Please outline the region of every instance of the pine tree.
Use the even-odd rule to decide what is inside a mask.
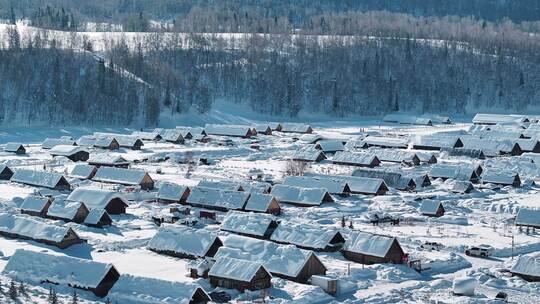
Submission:
[[[12,300],[16,300],[18,296],[18,294],[16,286],[14,281],[11,281],[10,283],[9,292],[9,296]]]
[[[51,304],[58,304],[58,299],[56,293],[56,292],[51,286],[49,290],[48,302]]]
[[[77,293],[75,289],[73,289],[71,304],[78,304],[78,297]]]

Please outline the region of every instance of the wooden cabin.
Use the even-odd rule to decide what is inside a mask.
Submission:
[[[100,209],[106,210],[108,214],[125,214],[128,206],[127,200],[120,194],[114,191],[102,190],[102,189],[87,187],[78,187],[70,193],[66,200],[72,201],[83,202],[89,210]]]
[[[21,214],[27,214],[33,216],[45,217],[49,208],[52,203],[52,198],[48,197],[36,196],[31,195],[26,197],[23,202],[21,206]]]
[[[46,217],[51,219],[58,220],[62,220],[68,222],[83,223],[90,211],[89,210],[84,203],[80,202],[61,201],[55,200],[47,210]]]
[[[83,259],[62,255],[56,255],[40,252],[18,249],[10,258],[4,269],[3,273],[12,277],[21,278],[32,281],[38,284],[51,284],[91,291],[98,297],[105,297],[118,279],[120,278],[120,274],[112,264],[106,264],[87,259]]]
[[[207,124],[204,129],[207,134],[210,135],[227,136],[231,137],[250,138],[257,135],[256,130],[249,126],[243,125],[235,125],[213,124]]]
[[[536,209],[520,208],[518,212],[514,221],[515,225],[521,227],[531,228],[536,229],[540,229],[540,209]]]
[[[49,152],[52,157],[62,156],[67,158],[74,162],[85,161],[89,160],[89,155],[90,155],[88,151],[84,150],[79,146],[67,145],[58,145],[54,147],[49,151]]]
[[[474,125],[485,125],[508,124],[515,124],[526,123],[530,122],[529,118],[524,115],[502,114],[487,114],[479,113],[475,115],[472,121]]]
[[[430,178],[440,178],[444,180],[451,179],[465,181],[469,181],[475,183],[479,181],[479,176],[476,169],[469,166],[439,164],[431,167],[429,174]]]
[[[17,169],[9,181],[33,186],[42,187],[58,190],[69,190],[71,186],[64,176],[58,173],[45,171],[36,171],[24,169]]]
[[[404,260],[405,254],[396,238],[388,236],[359,231],[354,231],[349,237],[344,247],[341,251],[345,258],[354,262],[365,264],[373,264],[386,263],[401,264]]]
[[[71,138],[46,138],[42,144],[42,146],[41,144],[42,149],[51,149],[54,147],[58,145],[77,145],[77,143]]]
[[[278,226],[277,221],[269,214],[234,211],[228,211],[220,226],[220,230],[235,233],[241,235],[263,239],[268,239],[270,236]]]
[[[327,158],[324,152],[315,148],[311,146],[308,146],[303,148],[296,150],[293,154],[291,158],[293,161],[310,162],[320,162],[323,160],[327,159]]]
[[[309,134],[313,133],[313,129],[310,125],[299,123],[284,123],[280,125],[282,126],[280,131],[286,133],[298,133]]]
[[[215,287],[220,287],[230,289],[236,289],[240,291],[267,289],[272,286],[271,280],[272,276],[261,263],[238,259],[223,257],[217,259],[208,273],[210,284]]]
[[[176,144],[183,144],[185,141],[182,130],[178,129],[165,129],[160,132],[160,134],[162,137],[162,139],[168,142]]]
[[[315,145],[315,149],[321,150],[325,153],[335,153],[339,151],[343,151],[345,150],[345,146],[343,141],[341,140],[319,140]]]
[[[130,162],[125,159],[120,155],[116,154],[101,153],[99,154],[92,154],[88,161],[88,164],[95,166],[98,168],[102,166],[111,167],[124,168],[128,168],[130,164]]]
[[[124,185],[129,186],[139,186],[143,190],[150,190],[154,188],[154,181],[147,172],[142,170],[128,169],[112,167],[107,167],[103,166],[99,167],[93,179],[95,181]]]
[[[267,124],[256,124],[252,126],[255,130],[256,130],[257,134],[270,135],[272,135],[272,128]]]
[[[188,204],[197,207],[221,211],[236,210],[242,210],[248,201],[250,194],[242,191],[228,191],[197,186],[195,187],[191,187],[191,190],[187,200]]]
[[[281,203],[293,204],[294,205],[306,207],[315,206],[319,206],[324,203],[333,202],[335,201],[325,188],[307,188],[291,186],[282,184],[278,184],[273,187],[270,194],[272,195]]]
[[[511,268],[510,271],[511,274],[519,277],[526,281],[531,282],[540,282],[540,256],[536,253],[532,253],[534,254],[522,255],[518,256],[517,260]]]
[[[511,172],[502,170],[498,170],[494,168],[490,168],[482,173],[481,177],[482,183],[486,184],[487,183],[498,185],[506,186],[521,187],[521,180],[519,174],[516,172]]]
[[[358,152],[342,151],[340,152],[336,152],[334,156],[331,160],[334,164],[353,166],[360,167],[367,167],[372,168],[380,165],[381,163],[377,156],[372,154],[363,152]]]
[[[9,167],[4,164],[0,164],[0,180],[10,180],[14,173]]]
[[[97,171],[97,167],[96,167],[92,165],[82,164],[76,164],[72,169],[69,175],[70,177],[77,178],[83,180],[92,179]]]
[[[7,142],[4,148],[4,152],[9,152],[14,153],[18,155],[21,155],[26,154],[26,150],[22,144],[13,142]]]
[[[421,205],[419,209],[420,214],[431,217],[440,217],[444,215],[445,211],[445,209],[442,203],[438,201],[426,200],[424,200]]]
[[[382,179],[387,186],[394,188],[398,190],[407,191],[412,191],[416,189],[417,185],[414,179],[409,176],[403,175],[399,172],[395,172],[386,170],[378,170],[366,168],[360,168],[353,171],[352,176],[357,177],[369,178],[376,179]]]
[[[270,239],[275,242],[285,244],[291,244],[303,249],[307,249],[317,251],[323,251],[332,252],[339,251],[345,242],[345,240],[339,231],[330,229],[328,230],[321,227],[311,225],[294,223],[289,221],[290,222],[281,222],[272,234]]]
[[[165,204],[177,203],[186,204],[190,193],[190,189],[189,187],[171,183],[162,183],[157,194],[157,198],[160,203],[167,203]]]
[[[148,243],[148,249],[158,253],[181,258],[194,259],[205,257],[213,257],[217,251],[223,244],[222,242],[215,233],[204,229],[195,229],[190,227],[177,225],[162,225],[158,231]]]
[[[92,209],[88,214],[83,223],[88,226],[94,227],[101,228],[112,225],[113,220],[105,209]]]
[[[420,136],[413,138],[412,145],[412,149],[423,150],[434,150],[436,151],[444,149],[455,149],[463,147],[463,143],[459,137],[430,135],[432,136]]]
[[[277,199],[273,196],[269,194],[257,193],[252,192],[244,208],[245,211],[259,212],[277,215],[281,214],[281,207]]]

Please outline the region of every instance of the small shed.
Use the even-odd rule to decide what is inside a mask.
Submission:
[[[150,190],[154,188],[154,181],[146,171],[140,170],[111,167],[101,166],[98,170],[92,180],[97,181],[108,183],[118,184],[130,186],[140,186],[141,189],[146,190]]]
[[[113,221],[112,219],[105,209],[92,209],[88,214],[83,223],[88,226],[100,228],[108,226],[111,226]]]
[[[516,226],[531,227],[531,228],[540,229],[540,209],[536,209],[520,208],[517,214],[514,222]]]
[[[277,200],[274,196],[269,194],[255,193],[252,192],[244,208],[245,211],[259,212],[271,214],[275,215],[279,215],[281,212],[281,207]]]
[[[26,154],[26,150],[22,144],[21,143],[9,142],[4,146],[4,151],[7,152],[15,153],[19,155]]]
[[[162,139],[168,142],[176,144],[182,144],[186,141],[183,135],[183,131],[179,129],[163,129],[161,133]]]
[[[216,287],[220,287],[230,289],[236,289],[241,291],[266,289],[272,287],[271,280],[272,276],[261,263],[238,259],[224,257],[218,258],[212,266],[208,274],[210,284]]]
[[[109,167],[128,168],[130,164],[130,162],[122,157],[121,155],[115,154],[103,153],[99,153],[101,154],[92,154],[88,160],[88,164],[93,165],[97,167],[105,166]]]
[[[453,149],[463,147],[463,143],[459,137],[453,136],[432,135],[428,136],[417,136],[412,139],[412,145],[413,149],[424,150],[430,150]]]
[[[519,145],[520,149],[521,147],[522,152],[536,153],[540,153],[540,141],[536,138],[532,138],[534,139],[518,139],[514,141]]]
[[[49,152],[52,157],[61,156],[65,157],[69,159],[74,162],[83,161],[87,161],[89,158],[89,152],[85,150],[81,147],[80,146],[66,145],[58,145],[49,150]]]
[[[135,131],[130,135],[139,138],[142,140],[151,141],[159,141],[163,138],[162,137],[158,132],[149,132],[139,131]]]
[[[92,179],[97,171],[97,167],[93,166],[94,165],[82,164],[76,164],[72,169],[69,175],[70,176],[74,178],[76,178],[84,180],[88,179]]]
[[[319,162],[323,160],[328,159],[327,158],[324,152],[320,150],[316,149],[312,146],[306,146],[295,151],[292,156],[291,158],[293,161],[312,162]]]
[[[133,150],[141,150],[141,149],[144,145],[143,141],[139,138],[135,136],[125,135],[115,135],[115,139],[116,139],[120,147],[125,148],[127,148]]]
[[[84,203],[80,202],[73,202],[69,201],[55,200],[48,209],[47,212],[46,217],[51,219],[58,220],[62,220],[68,222],[83,223],[85,219],[89,214],[89,210]]]
[[[529,282],[540,282],[540,254],[529,254],[527,255],[520,255],[510,270],[511,273]]]
[[[373,178],[354,176],[335,176],[336,178],[340,178],[348,183],[351,193],[352,194],[375,195],[384,195],[389,190],[387,185],[383,179],[379,178]]]
[[[257,135],[255,130],[249,126],[245,125],[236,125],[214,124],[206,124],[204,129],[208,135],[212,135],[227,136],[234,137],[249,138]]]
[[[382,179],[386,185],[392,188],[405,191],[411,191],[416,189],[417,185],[414,179],[409,176],[403,175],[399,172],[395,172],[386,170],[380,170],[365,168],[360,168],[353,171],[352,176],[356,177],[360,177],[376,179]]]
[[[368,167],[372,168],[380,165],[381,162],[376,155],[370,153],[360,152],[340,151],[342,152],[336,152],[331,161],[335,164],[362,167]]]
[[[471,149],[459,148],[453,149],[455,148],[445,148],[440,150],[446,153],[450,156],[463,156],[472,158],[481,159],[481,160],[486,159],[486,156],[482,150]]]
[[[294,245],[300,248],[318,251],[330,251],[328,252],[339,251],[345,242],[345,240],[339,231],[306,224],[299,224],[291,222],[281,222],[272,234],[270,238],[274,242]]]
[[[290,133],[302,133],[309,134],[313,133],[313,129],[310,125],[306,124],[298,123],[284,123],[282,124],[281,125],[281,132]]]
[[[326,153],[334,153],[339,151],[343,151],[345,150],[345,146],[343,141],[341,140],[319,140],[315,146],[316,149],[321,150]]]
[[[419,209],[420,214],[432,217],[440,217],[444,215],[445,211],[443,204],[439,201],[428,200],[424,200],[421,205]]]
[[[270,236],[278,226],[277,221],[269,214],[234,211],[229,211],[226,215],[221,224],[220,229],[226,231],[241,235],[263,239],[268,239]]]
[[[254,128],[256,130],[257,134],[270,135],[272,135],[272,129],[269,124],[266,124],[262,123],[260,124],[256,124],[251,127]]]
[[[365,148],[372,147],[388,148],[407,149],[408,145],[408,140],[406,139],[394,137],[371,136],[368,136],[362,140],[361,147]]]
[[[58,173],[45,171],[36,171],[24,169],[17,169],[14,173],[10,180],[13,182],[30,185],[33,186],[42,187],[59,190],[69,190],[71,186],[64,176]]]
[[[148,244],[148,249],[163,254],[183,258],[194,259],[204,257],[213,257],[217,251],[223,244],[215,233],[204,229],[195,229],[190,227],[177,225],[169,225],[163,224]]]
[[[10,180],[14,173],[8,166],[4,164],[0,164],[0,180]]]
[[[157,196],[158,201],[162,203],[186,203],[190,193],[189,187],[181,185],[170,183],[162,183],[159,189]]]
[[[46,222],[40,221],[30,217],[22,215],[14,215],[6,213],[0,213],[0,235],[13,238],[27,239],[53,246],[63,249],[76,244],[84,243],[85,241],[78,236],[72,228],[64,226],[58,226]]]
[[[85,259],[76,258],[63,255],[56,255],[40,252],[18,249],[10,258],[2,273],[11,277],[29,280],[37,284],[50,283],[57,285],[62,285],[90,291],[99,297],[105,297],[111,288],[120,277],[120,274],[112,264],[107,264]]]
[[[30,215],[35,216],[45,217],[49,208],[52,204],[52,200],[50,197],[46,197],[30,195],[25,198],[21,206],[21,213]]]
[[[499,170],[494,168],[486,169],[482,174],[481,178],[483,183],[489,183],[497,185],[507,186],[520,187],[521,185],[521,180],[519,174],[516,172],[507,171],[503,170]]]
[[[442,164],[438,164],[431,167],[429,174],[430,178],[440,178],[444,180],[448,179],[452,179],[465,181],[469,181],[475,183],[479,181],[479,177],[477,173],[473,168],[469,166],[453,165]]]
[[[385,263],[402,264],[405,254],[396,238],[394,237],[369,233],[361,231],[354,231],[348,238],[342,251],[342,253],[346,259],[363,264],[372,264]]]
[[[271,191],[271,195],[272,195],[281,203],[286,203],[301,206],[308,207],[315,206],[319,206],[324,203],[329,202],[333,202],[334,200],[325,188],[304,188],[280,184],[274,186]]]
[[[410,166],[414,166],[419,165],[421,161],[417,154],[413,152],[402,150],[394,150],[378,148],[370,148],[367,153],[375,156],[381,161],[386,162],[390,162],[399,163]]]
[[[114,150],[119,149],[120,146],[117,140],[113,137],[97,137],[94,143],[94,147],[111,150]]]
[[[216,189],[201,187],[195,186],[197,187],[192,187],[189,195],[187,201],[192,206],[224,211],[233,210],[242,210],[249,199],[250,193],[239,191],[227,191]]]
[[[328,193],[336,195],[345,196],[349,195],[351,191],[346,181],[329,178],[325,178],[318,176],[288,176],[283,180],[283,184],[285,185],[304,188],[320,188],[327,189]]]
[[[127,200],[123,196],[116,192],[96,188],[86,187],[81,187],[74,189],[66,199],[72,201],[83,202],[87,206],[89,210],[100,209],[104,209],[110,214],[125,214],[128,206]]]
[[[42,144],[42,149],[51,149],[56,146],[59,145],[77,145],[77,144],[73,139],[67,138],[46,138]]]

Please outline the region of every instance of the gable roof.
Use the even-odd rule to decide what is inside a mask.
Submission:
[[[306,248],[321,249],[319,250],[325,249],[336,235],[341,236],[340,232],[336,230],[323,228],[319,226],[315,226],[306,224],[298,224],[291,222],[281,222],[272,234],[270,240],[278,242],[291,244]]]
[[[127,185],[137,185],[141,184],[146,176],[148,175],[146,171],[140,170],[119,168],[113,167],[101,166],[97,171],[93,179],[93,180],[98,181],[116,183]]]
[[[432,121],[430,118],[426,117],[419,117],[414,115],[406,114],[388,114],[383,117],[383,121],[388,122],[394,122],[402,124],[426,125],[432,125]]]
[[[424,200],[421,205],[419,209],[419,212],[422,214],[435,215],[440,206],[442,206],[442,204],[440,201],[428,200]]]
[[[468,166],[464,166],[443,164],[436,165],[432,165],[429,174],[430,176],[436,178],[448,178],[452,179],[468,181],[477,179],[478,177],[474,169]]]
[[[17,152],[18,149],[22,147],[24,150],[24,146],[20,143],[12,142],[7,142],[4,147],[4,151],[9,152]]]
[[[257,193],[251,192],[251,194],[249,198],[247,203],[244,208],[247,211],[249,211],[266,212],[270,206],[270,205],[275,198],[272,195],[268,194]]]
[[[89,179],[94,171],[98,169],[94,166],[93,165],[81,164],[76,164],[72,169],[69,175],[72,177],[83,179]]]
[[[21,249],[17,249],[10,258],[3,271],[4,274],[27,279],[34,282],[40,282],[47,281],[59,284],[74,286],[78,286],[84,288],[97,288],[100,283],[114,266],[111,264],[107,264],[85,259],[76,258],[63,255],[55,255]]]
[[[358,193],[369,194],[373,195],[378,194],[381,190],[385,192],[389,189],[388,188],[384,180],[380,178],[373,178],[353,176],[334,176],[335,178],[340,179],[346,181],[352,193]]]
[[[209,276],[213,276],[222,278],[226,278],[238,281],[245,282],[249,282],[254,279],[256,275],[261,268],[271,276],[269,272],[265,268],[262,263],[245,260],[238,259],[225,257],[219,257],[212,266],[208,274]]]
[[[205,179],[200,181],[197,185],[198,187],[202,187],[215,189],[231,191],[239,191],[244,190],[242,186],[239,182],[223,180],[216,181],[218,180],[209,180]]]
[[[67,180],[65,179],[63,175],[58,173],[45,171],[36,171],[24,169],[17,169],[14,173],[10,180],[13,182],[16,182],[30,185],[43,187],[50,188],[54,188],[62,181],[68,184]]]
[[[116,192],[112,191],[104,190],[96,188],[84,187],[78,187],[70,193],[66,200],[82,202],[91,210],[94,209],[106,209],[107,205],[114,199],[119,199],[126,207],[128,206],[127,201],[122,195]]]
[[[308,146],[295,150],[291,158],[292,159],[294,160],[307,161],[313,162],[326,159],[326,156],[323,151],[317,149],[316,150],[314,146]]]
[[[245,205],[250,195],[250,193],[239,191],[224,191],[216,189],[201,187],[192,187],[190,194],[187,200],[189,204],[198,204],[207,207],[221,208],[233,210],[237,210],[242,209]]]
[[[330,197],[326,189],[322,188],[306,188],[290,186],[288,185],[279,184],[272,187],[271,194],[279,200],[277,201],[296,204],[311,206],[320,206],[324,202],[325,198]]]
[[[360,168],[353,171],[352,175],[355,177],[360,177],[376,179],[380,179],[384,180],[385,184],[390,187],[400,190],[412,190],[418,186],[423,186],[421,185],[417,185],[415,180],[412,177],[403,175],[399,172],[395,172],[387,170],[381,170],[366,168]]]
[[[407,148],[408,144],[408,140],[406,139],[394,137],[371,136],[368,136],[362,140],[362,143],[371,146],[391,147],[398,148]]]
[[[84,224],[93,225],[97,225],[104,216],[109,218],[110,220],[110,216],[105,209],[92,209],[86,217],[84,221]]]
[[[380,160],[378,159],[376,155],[369,153],[363,152],[339,151],[337,151],[331,160],[334,163],[338,163],[355,165],[366,166],[377,166]]]
[[[206,124],[204,129],[207,134],[227,136],[242,137],[250,136],[252,132],[251,126],[245,125],[236,125],[216,124]]]
[[[21,210],[25,211],[40,212],[44,211],[44,209],[47,204],[50,200],[50,198],[46,197],[30,195],[25,198],[21,206]]]
[[[50,149],[58,145],[76,145],[76,142],[71,139],[65,138],[46,138],[42,144],[42,148],[45,149]]]
[[[243,212],[235,211],[229,211],[226,215],[221,224],[220,229],[226,231],[260,237],[264,237],[270,226],[274,220],[272,215],[261,213]]]
[[[540,209],[536,209],[520,208],[516,216],[515,220],[515,224],[518,225],[531,226],[540,227]]]
[[[49,152],[52,156],[63,156],[68,157],[82,151],[87,152],[83,148],[79,146],[69,145],[57,145],[50,149]]]
[[[540,254],[529,254],[527,255],[520,255],[510,270],[513,273],[536,277],[540,277]]]
[[[158,231],[148,243],[148,248],[159,251],[168,251],[200,257],[202,257],[206,255],[217,238],[217,234],[208,230],[191,228],[186,226],[176,225],[162,225]]]
[[[37,240],[45,240],[55,242],[57,243],[62,241],[67,236],[69,232],[75,233],[70,227],[53,225],[36,219],[31,217],[15,215],[4,213],[0,213],[0,231],[26,237]]]
[[[319,140],[316,145],[316,148],[320,149],[324,152],[331,152],[342,151],[345,149],[345,145],[344,145],[342,140]]]
[[[519,173],[510,171],[491,168],[484,170],[481,176],[483,183],[490,183],[504,185],[513,185],[519,178]]]
[[[476,124],[489,124],[512,123],[521,123],[526,122],[529,120],[526,116],[522,115],[495,114],[491,114],[477,113],[473,119],[472,122]]]
[[[302,133],[310,133],[312,130],[311,126],[307,124],[297,123],[285,123],[281,124],[281,131],[283,132]]]
[[[159,189],[157,196],[158,199],[161,199],[173,201],[180,201],[185,193],[185,192],[190,189],[186,186],[170,183],[162,183]]]
[[[47,216],[57,218],[69,220],[73,220],[77,214],[80,208],[84,208],[89,209],[81,202],[63,201],[57,198],[51,205],[47,211]]]
[[[129,165],[130,162],[128,161],[119,154],[107,153],[101,153],[97,154],[92,154],[88,160],[89,165],[90,164],[105,165]]]
[[[428,136],[417,136],[412,138],[413,147],[417,146],[426,147],[431,147],[440,149],[441,148],[455,148],[459,145],[461,145],[461,141],[459,137],[455,136],[430,135]]]
[[[393,243],[396,239],[394,237],[379,235],[361,231],[356,231],[351,233],[345,245],[344,250],[352,252],[384,258],[387,254],[391,247]]]
[[[288,176],[283,180],[283,184],[285,185],[304,188],[321,188],[326,189],[329,193],[334,194],[343,194],[348,192],[348,186],[345,181],[328,178],[323,178],[312,176]]]

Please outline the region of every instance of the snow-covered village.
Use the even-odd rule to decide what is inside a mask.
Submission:
[[[540,33],[540,1],[536,0],[358,0],[354,1],[244,0],[0,0],[0,304],[180,304],[226,303],[319,304],[368,304],[540,303]]]

